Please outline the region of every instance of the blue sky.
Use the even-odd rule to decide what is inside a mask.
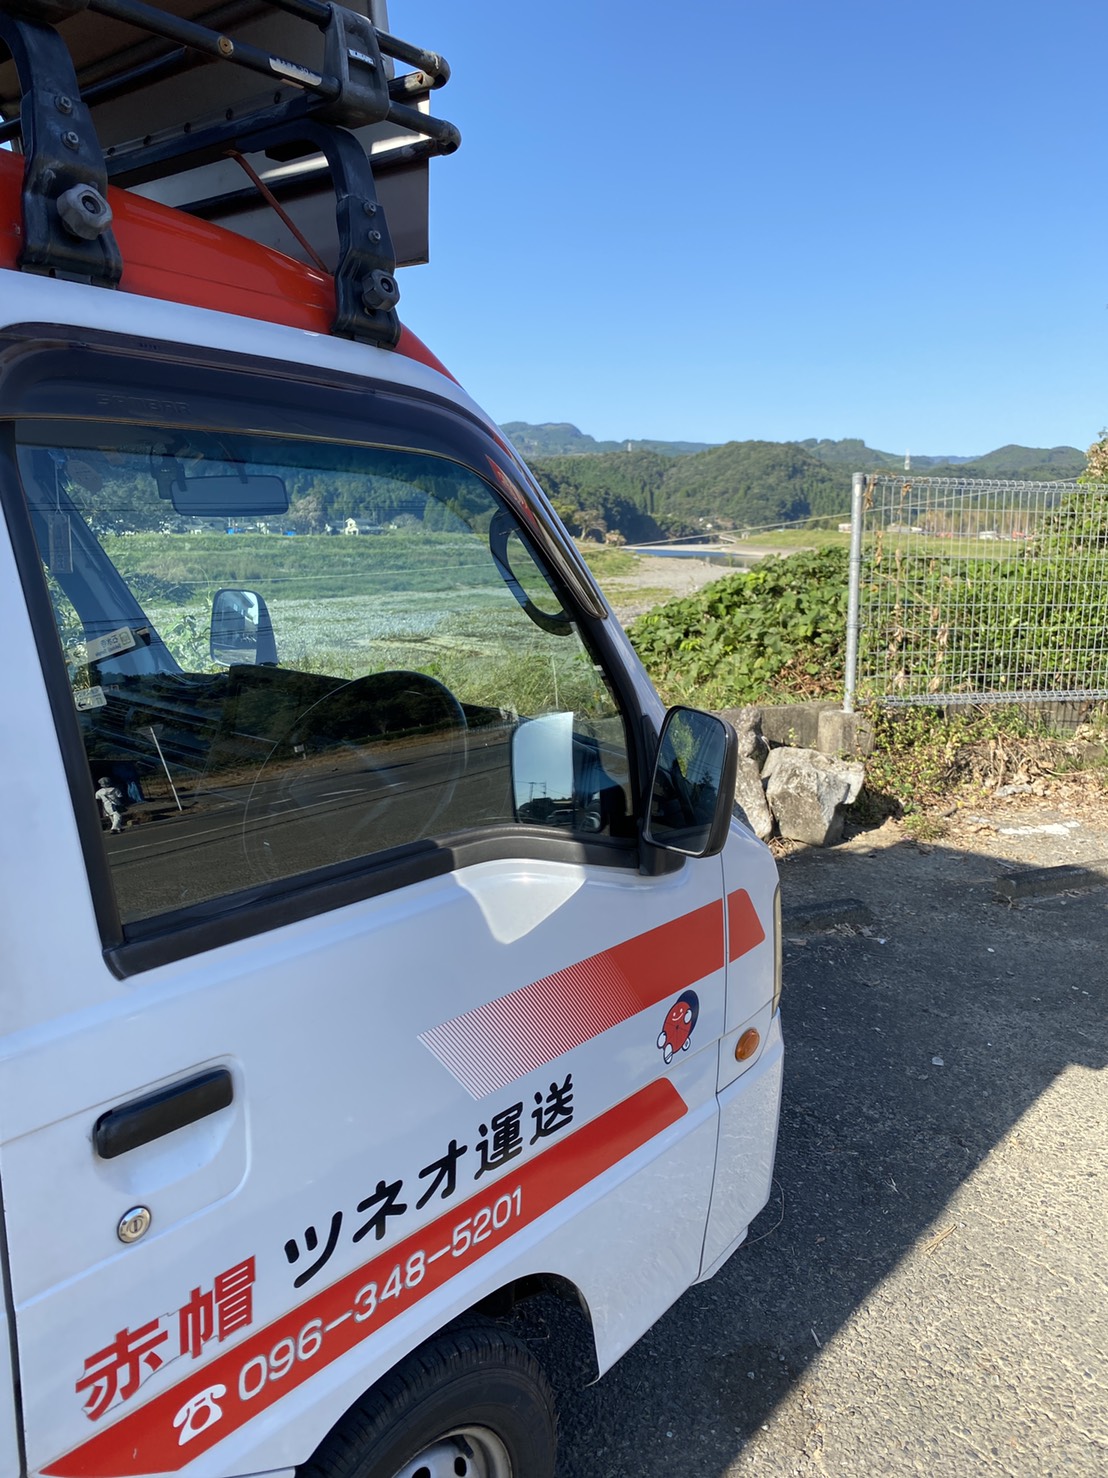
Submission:
[[[539,0],[389,0],[393,32],[445,54],[454,75],[434,107],[463,130],[460,153],[431,164],[431,264],[402,274],[402,314],[497,420],[570,421],[597,437],[707,440],[860,436],[882,450],[971,455],[1008,443],[1086,446],[1108,420],[1108,259],[1103,82],[1108,26],[1105,0],[692,0],[598,0],[578,5]]]

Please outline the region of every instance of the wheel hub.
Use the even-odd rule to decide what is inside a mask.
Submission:
[[[396,1473],[395,1478],[513,1478],[512,1462],[504,1445],[494,1433],[484,1428],[467,1428],[446,1435],[425,1449]]]

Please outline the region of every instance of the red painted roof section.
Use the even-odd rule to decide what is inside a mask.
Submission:
[[[125,263],[120,291],[328,334],[335,313],[333,277],[227,230],[113,186],[107,193],[113,213],[113,229]],[[23,162],[20,155],[0,150],[0,268],[16,268],[22,230],[21,193]],[[449,372],[415,334],[404,328],[396,351],[449,376]]]

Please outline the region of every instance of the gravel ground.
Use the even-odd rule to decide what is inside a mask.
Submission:
[[[560,1478],[745,1478],[749,1475],[964,1478],[968,1474],[1090,1478],[1108,1472],[1108,1178],[1106,1171],[1108,887],[1048,891],[1075,878],[1048,869],[1108,861],[1108,811],[1077,790],[1072,797],[1019,795],[956,818],[942,843],[918,847],[893,823],[829,851],[799,850],[780,862],[787,921],[785,976],[786,1087],[773,1198],[743,1247],[711,1283],[690,1291],[599,1384],[564,1396]],[[840,913],[855,920],[818,934],[804,929],[800,912],[839,899],[862,903]],[[1004,900],[999,890],[1013,875],[1028,881],[1028,895]]]
[[[661,601],[691,595],[716,579],[734,572],[733,568],[706,559],[636,555],[638,563],[633,574],[604,579],[604,593],[621,624],[625,625]]]

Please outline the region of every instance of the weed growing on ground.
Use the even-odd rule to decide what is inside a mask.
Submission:
[[[930,843],[940,840],[946,836],[949,830],[948,822],[942,817],[920,813],[911,813],[904,818],[904,828],[908,835],[918,843]]]
[[[1094,755],[1090,764],[1083,739],[1060,733],[1025,708],[984,705],[949,710],[921,707],[886,709],[874,706],[868,716],[874,731],[874,749],[866,763],[866,786],[853,812],[861,824],[872,824],[889,815],[901,816],[918,841],[934,839],[923,834],[940,821],[942,813],[985,801],[1004,788],[1040,794],[1058,776],[1074,769],[1097,769],[1108,780],[1108,766]]]

